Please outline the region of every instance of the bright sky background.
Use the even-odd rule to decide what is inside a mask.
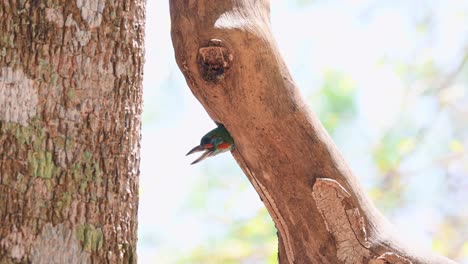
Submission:
[[[455,61],[461,57],[464,43],[468,43],[466,19],[453,14],[468,10],[468,1],[451,1],[449,6],[443,1],[390,1],[386,2],[361,0],[347,1],[318,1],[308,5],[297,5],[295,1],[272,0],[272,24],[276,40],[296,82],[306,97],[314,92],[323,80],[322,70],[329,68],[337,69],[351,75],[357,87],[357,119],[340,127],[334,136],[336,142],[364,186],[373,186],[374,176],[379,173],[372,164],[371,151],[367,147],[380,141],[382,132],[396,125],[403,115],[413,116],[412,122],[423,124],[437,122],[432,131],[439,138],[451,138],[451,124],[443,115],[434,121],[438,111],[438,102],[432,98],[415,101],[394,69],[377,63],[383,59],[409,61],[426,56],[443,70],[451,71]],[[199,103],[191,93],[175,63],[170,35],[170,23],[168,1],[147,1],[146,56],[144,83],[144,114],[141,162],[138,259],[140,263],[171,263],[176,259],[167,256],[189,253],[207,237],[224,233],[226,225],[206,220],[212,218],[235,219],[245,219],[254,215],[263,205],[254,190],[249,186],[246,178],[229,154],[217,156],[194,166],[189,165],[197,156],[185,157],[186,152],[199,143],[200,138],[215,126]],[[392,216],[393,223],[412,240],[427,247],[431,247],[431,230],[440,216],[437,205],[442,202],[435,193],[444,181],[444,172],[435,169],[421,174],[415,173],[406,183],[409,187],[405,194],[411,205]],[[194,186],[207,185],[206,172],[225,179],[226,185],[223,191],[200,192],[200,195],[210,195],[200,211],[185,210],[192,196]],[[420,16],[424,15],[425,5],[440,6],[433,15],[435,28],[429,37],[421,38],[422,33],[413,27],[414,19],[419,19],[417,10],[421,10]],[[422,149],[420,154],[410,160],[408,168],[423,166],[428,162],[425,151],[437,152],[440,147],[436,142]],[[467,96],[466,86],[454,90],[457,96]],[[466,203],[467,194],[451,201]],[[413,90],[425,89],[415,80]]]

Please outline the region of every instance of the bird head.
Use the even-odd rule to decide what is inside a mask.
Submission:
[[[233,148],[234,144],[233,140],[229,133],[223,125],[219,123],[218,127],[209,132],[201,139],[200,144],[189,151],[186,155],[189,155],[198,152],[204,151],[204,153],[197,159],[190,164],[195,164],[211,156],[217,155],[217,154],[231,150]]]

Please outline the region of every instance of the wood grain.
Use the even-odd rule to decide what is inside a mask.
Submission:
[[[389,252],[412,263],[454,263],[448,259],[412,249],[396,238],[396,233],[367,198],[358,182],[318,119],[308,108],[279,53],[271,32],[269,17],[269,1],[241,0],[204,0],[194,1],[172,0],[170,4],[172,24],[172,38],[177,62],[192,92],[204,107],[213,120],[224,124],[235,140],[236,148],[233,154],[238,163],[249,179],[267,208],[278,230],[279,242],[279,263],[368,263],[377,261],[379,256]],[[211,58],[206,59],[206,54],[212,54]]]

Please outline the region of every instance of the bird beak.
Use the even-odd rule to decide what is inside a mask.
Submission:
[[[198,146],[197,146],[190,150],[186,155],[187,156],[196,152],[204,151],[206,149],[202,146],[200,145]]]
[[[204,152],[201,156],[191,163],[191,165],[195,164],[207,158],[208,157],[210,157],[213,153],[213,151],[209,150],[208,150]]]
[[[186,154],[186,156],[192,154],[196,152],[205,151],[201,156],[191,163],[191,165],[195,164],[203,160],[212,155],[213,151],[209,150],[204,147],[200,145],[195,147]]]

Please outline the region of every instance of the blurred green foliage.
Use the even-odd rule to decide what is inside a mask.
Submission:
[[[309,97],[309,101],[314,107],[320,119],[328,132],[332,134],[341,122],[345,122],[353,118],[356,113],[355,98],[355,84],[349,75],[339,71],[329,69],[324,71],[323,76],[323,82],[319,90],[313,95]]]
[[[461,263],[468,263],[468,206],[466,202],[468,186],[468,159],[467,154],[468,132],[468,82],[467,49],[459,46],[468,47],[468,1],[456,1],[464,7],[457,7],[454,1],[428,1],[422,4],[418,1],[381,2],[375,1],[352,1],[348,2],[297,0],[281,6],[297,7],[290,17],[306,17],[305,22],[315,21],[314,27],[325,30],[313,33],[312,27],[296,31],[299,44],[289,49],[296,61],[310,63],[293,72],[297,79],[307,79],[307,99],[327,130],[337,142],[341,142],[341,148],[357,176],[364,184],[369,196],[390,221],[406,228],[403,233],[419,228],[423,230],[418,233],[432,249]],[[179,209],[180,214],[194,214],[206,223],[207,228],[202,231],[204,238],[188,252],[178,255],[171,250],[170,263],[227,263],[277,263],[277,246],[276,229],[265,208],[239,215],[243,207],[257,198],[242,199],[252,188],[243,175],[222,163],[211,162],[187,195],[183,208]],[[156,104],[146,114],[146,119],[154,119],[160,115],[155,106],[165,109],[177,104],[181,94],[174,93],[173,79],[168,81],[166,91],[156,95],[163,98],[162,107]],[[365,43],[353,42],[360,37],[371,43],[368,49],[380,45],[379,52],[363,50],[348,67],[339,64],[343,58]],[[318,41],[333,35],[325,44],[338,43],[345,49],[349,44],[349,51],[340,53],[336,46],[313,52]],[[377,97],[382,93],[397,97],[401,105],[385,105],[387,98],[370,98],[362,95],[371,92]],[[331,13],[349,23],[337,26],[313,19],[318,17],[325,21]],[[389,84],[387,79],[374,81],[372,75],[387,70],[387,75],[398,80]],[[328,28],[340,29],[349,25],[358,25],[351,34],[345,30],[335,33]],[[368,72],[359,75],[360,59]],[[394,120],[385,115],[385,110],[396,113]],[[392,44],[395,48],[386,46],[385,41],[396,40]],[[321,53],[328,52],[324,61],[319,61]],[[454,43],[458,43],[458,52],[454,52]],[[306,52],[297,47],[311,47]],[[373,110],[376,119],[368,118]],[[174,115],[168,115],[165,119],[173,119]],[[319,81],[310,81],[311,75]],[[385,89],[398,92],[386,93]],[[381,22],[386,19],[390,26]],[[376,122],[386,118],[380,125]],[[304,54],[313,54],[307,59]],[[314,14],[314,8],[321,9]]]
[[[373,154],[373,158],[376,164],[380,171],[385,173],[398,166],[401,160],[401,157],[411,151],[415,148],[415,139],[411,137],[401,137],[394,134],[389,134],[382,138],[375,148]]]
[[[213,264],[224,263],[228,264],[247,263],[276,263],[277,259],[277,247],[276,230],[271,224],[271,219],[265,209],[261,209],[257,214],[250,219],[242,220],[231,224],[231,229],[225,236],[210,242],[207,246],[197,248],[193,251],[192,255],[179,261],[178,263],[194,263]]]

